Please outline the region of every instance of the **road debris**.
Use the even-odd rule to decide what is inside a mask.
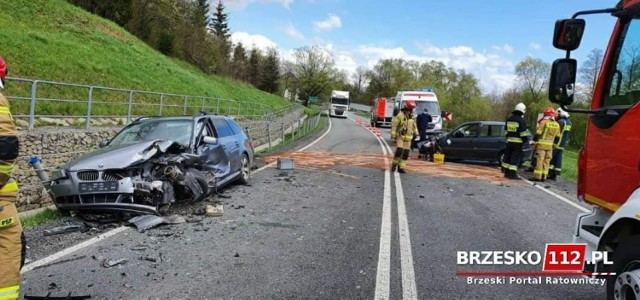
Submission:
[[[130,219],[128,222],[135,225],[139,232],[144,232],[147,230],[155,227],[162,224],[167,224],[171,225],[182,224],[187,222],[185,218],[181,216],[177,215],[172,215],[168,217],[162,217],[155,215],[141,215]]]
[[[159,225],[165,222],[165,219],[159,216],[153,215],[140,215],[142,216],[137,216],[129,220],[129,223],[134,224],[138,230],[139,232],[143,232],[154,227]]]
[[[83,226],[75,224],[76,225],[71,225],[56,227],[51,229],[47,229],[44,231],[44,235],[47,236],[59,234],[65,234],[74,232],[79,231],[83,229]]]
[[[211,205],[207,205],[205,208],[206,214],[208,217],[219,217],[223,215],[223,206],[221,205],[214,205],[216,206]]]
[[[144,256],[146,257],[140,257],[140,260],[151,261],[149,262],[154,262],[154,263],[158,261],[158,259],[154,257],[148,256]]]
[[[237,209],[241,209],[245,208],[245,205],[239,205],[235,207],[234,208]],[[233,205],[231,206],[233,207]]]
[[[117,265],[125,264],[129,261],[127,259],[109,260],[111,259],[103,259],[101,265],[105,268],[109,268],[113,267]]]

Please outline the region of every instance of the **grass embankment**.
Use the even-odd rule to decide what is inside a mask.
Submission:
[[[53,222],[61,218],[63,216],[57,211],[48,208],[34,215],[23,218],[21,220],[22,225],[25,230],[33,228]]]
[[[209,76],[187,63],[164,56],[114,23],[89,13],[62,0],[13,0],[3,2],[0,11],[0,39],[7,42],[0,44],[0,53],[9,64],[9,76],[45,80],[87,84],[129,89],[157,91],[170,93],[254,101],[273,107],[282,107],[289,103],[286,99],[258,90],[247,84],[216,76]],[[106,101],[110,104],[94,104],[91,110],[94,115],[127,115],[128,93],[99,91],[94,93],[94,101]],[[35,114],[62,115],[84,115],[88,109],[86,103],[66,103],[47,101],[38,101]],[[60,88],[38,84],[38,98],[78,99],[87,100],[89,91],[85,88]],[[174,108],[164,108],[162,114],[183,114],[184,97],[164,97],[163,103],[178,106]],[[30,91],[30,84],[21,84],[11,81],[4,92],[9,95],[27,97]],[[154,115],[159,113],[158,107],[142,106],[134,106],[133,115]],[[29,101],[14,101],[11,105],[15,115],[28,114]],[[134,103],[160,103],[160,96],[143,95],[133,98]],[[202,98],[188,99],[188,106],[194,106],[186,112],[192,114],[201,110]],[[238,104],[221,101],[222,113],[236,113]],[[217,100],[208,100],[205,106],[216,106]]]

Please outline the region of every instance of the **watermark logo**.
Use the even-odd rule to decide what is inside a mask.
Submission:
[[[594,284],[603,285],[607,281],[603,278],[594,278],[594,276],[612,276],[616,273],[590,272],[585,272],[584,269],[594,269],[595,264],[608,265],[614,264],[609,257],[609,253],[605,251],[587,251],[587,245],[570,243],[550,243],[545,245],[544,255],[538,251],[457,251],[456,256],[458,266],[472,266],[476,265],[493,266],[521,266],[530,270],[532,266],[541,266],[542,271],[490,271],[456,272],[456,276],[465,276],[468,284]]]

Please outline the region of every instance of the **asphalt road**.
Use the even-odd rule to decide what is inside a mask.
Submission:
[[[270,167],[253,175],[252,186],[235,186],[226,191],[224,216],[220,217],[187,216],[188,223],[151,229],[143,234],[130,228],[60,259],[76,259],[32,270],[24,274],[23,294],[42,295],[90,294],[94,298],[123,299],[242,298],[372,298],[376,297],[433,299],[470,298],[604,298],[604,287],[589,285],[512,284],[486,285],[467,284],[467,277],[455,276],[458,271],[541,271],[541,266],[458,266],[456,260],[456,251],[475,250],[502,250],[543,251],[546,243],[569,242],[577,209],[524,182],[501,182],[499,174],[489,180],[472,174],[500,173],[495,167],[449,164],[445,166],[421,165],[413,159],[408,163],[417,171],[397,176],[384,171],[383,147],[371,132],[349,119],[333,119],[330,133],[301,153],[286,153],[271,157],[293,157],[297,170],[284,172]],[[108,268],[101,266],[104,259],[127,259],[126,263]],[[388,130],[382,130],[382,138],[388,138]],[[420,168],[430,168],[429,172],[418,172]]]

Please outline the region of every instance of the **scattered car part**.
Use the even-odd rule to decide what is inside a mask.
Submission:
[[[68,225],[66,226],[62,226],[44,230],[44,235],[47,236],[59,234],[64,234],[79,231],[83,229],[83,226],[79,225]]]
[[[219,217],[223,215],[223,206],[218,204],[219,205],[212,206],[214,205],[207,205],[205,209],[206,213],[207,216],[212,217]]]
[[[50,296],[52,292],[48,292],[46,296],[37,296],[25,295],[24,298],[26,300],[78,300],[91,299],[91,295],[79,296],[72,296],[72,292],[68,292],[67,296],[54,297]]]
[[[294,161],[291,159],[284,159],[278,158],[277,161],[277,169],[284,170],[290,170],[294,169]]]

